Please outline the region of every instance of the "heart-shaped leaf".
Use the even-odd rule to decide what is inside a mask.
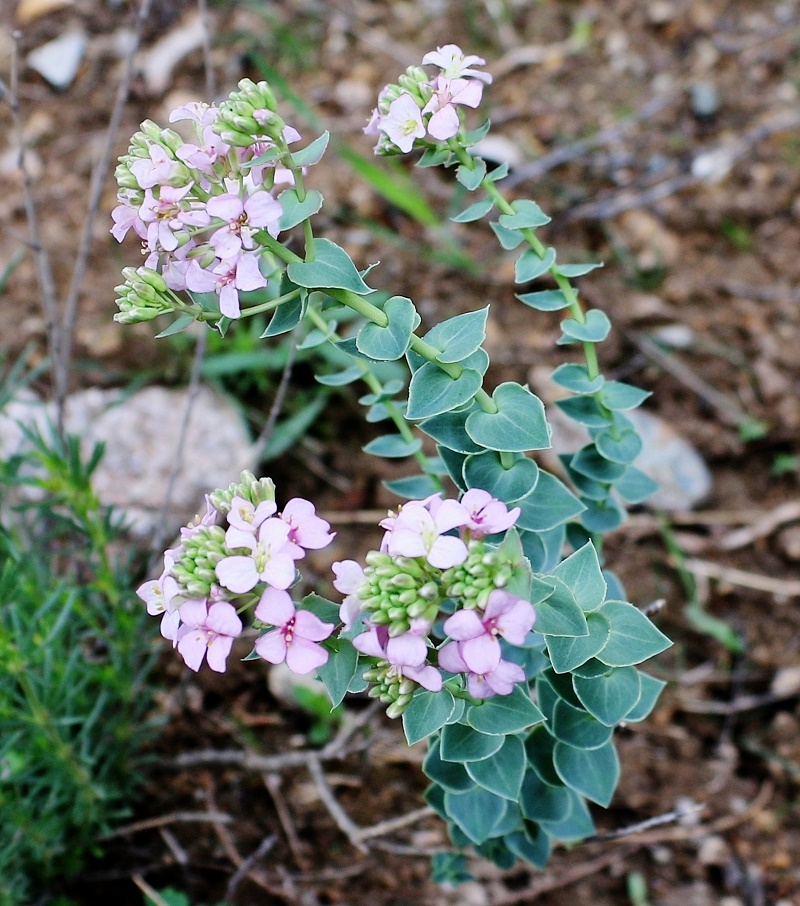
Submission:
[[[580,794],[604,807],[609,805],[620,774],[620,762],[612,742],[610,741],[599,748],[591,750],[580,749],[562,742],[557,742],[554,749],[553,759],[556,770],[564,783]]]
[[[365,295],[373,292],[364,282],[355,265],[345,250],[328,239],[316,239],[314,243],[314,260],[307,262],[296,262],[288,265],[286,273],[291,281],[300,286],[311,288],[336,288],[349,290],[359,295]]]
[[[553,669],[558,673],[564,673],[571,672],[585,663],[592,658],[606,646],[610,633],[610,624],[601,614],[587,613],[586,620],[589,632],[588,636],[567,637],[546,635],[546,641]]]
[[[383,310],[388,319],[388,323],[384,328],[374,323],[366,323],[360,330],[356,338],[356,344],[359,351],[377,361],[387,361],[399,359],[407,352],[414,331],[419,325],[421,319],[410,299],[400,296],[394,296],[386,301]]]
[[[594,439],[595,445],[599,453],[607,460],[621,464],[628,464],[633,462],[641,452],[643,445],[642,439],[634,429],[627,429],[619,432],[615,438],[610,431],[603,431],[597,434]]]
[[[554,248],[548,248],[545,253],[542,259],[531,249],[526,250],[515,263],[515,283],[526,283],[548,272],[555,262],[556,258],[556,252]]]
[[[604,312],[596,309],[592,309],[585,313],[585,320],[581,322],[572,318],[565,319],[560,325],[564,335],[557,342],[561,345],[573,342],[584,342],[599,343],[606,339],[611,328],[611,323]]]
[[[476,395],[482,384],[482,375],[477,371],[464,368],[458,378],[453,378],[434,363],[427,362],[414,373],[409,386],[409,396],[406,416],[411,420],[420,420],[455,409],[467,403]]]
[[[492,396],[498,411],[494,413],[485,412],[481,410],[471,413],[466,422],[465,429],[474,442],[488,449],[506,452],[520,452],[549,448],[551,432],[541,400],[525,387],[512,381],[498,385]]]
[[[482,309],[461,314],[439,323],[425,335],[424,340],[438,349],[437,360],[446,363],[460,362],[480,348],[485,338],[485,330],[489,306]]]
[[[573,676],[573,687],[585,709],[604,725],[612,727],[625,718],[638,702],[641,694],[641,682],[639,672],[632,666],[614,669],[603,675],[592,678]]]
[[[468,487],[485,490],[498,499],[507,502],[519,501],[533,492],[541,473],[534,461],[526,458],[517,459],[508,469],[503,464],[498,453],[490,451],[483,454],[469,455],[463,465],[463,475]]]
[[[299,199],[296,188],[288,188],[278,196],[278,200],[283,210],[279,223],[280,230],[288,230],[312,216],[321,209],[323,202],[323,196],[316,190],[307,191],[303,200]]]

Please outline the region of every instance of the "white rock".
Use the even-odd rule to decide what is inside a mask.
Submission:
[[[201,18],[198,14],[184,21],[158,41],[152,47],[142,58],[142,73],[148,89],[154,95],[162,94],[169,86],[175,66],[190,53],[202,47],[205,37],[205,27]]]
[[[239,411],[225,398],[202,386],[193,401],[180,466],[177,471],[167,512],[163,515],[164,500],[173,474],[189,394],[187,390],[174,390],[153,386],[128,396],[117,390],[107,391],[92,389],[73,394],[67,401],[64,420],[67,433],[79,435],[86,456],[98,442],[105,444],[105,453],[92,477],[93,487],[103,504],[115,506],[133,534],[143,537],[165,530],[169,534],[204,509],[204,495],[237,479],[241,470],[254,467],[254,451]],[[6,456],[22,450],[26,442],[17,422],[42,426],[53,419],[53,407],[28,397],[8,404],[0,421],[0,454]]]
[[[27,57],[27,64],[39,73],[54,87],[61,89],[68,87],[75,78],[86,51],[88,40],[85,32],[79,29],[72,29],[30,52]]]

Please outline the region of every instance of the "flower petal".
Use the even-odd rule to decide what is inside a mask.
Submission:
[[[210,668],[216,672],[221,673],[225,672],[227,665],[227,659],[230,653],[233,642],[233,638],[221,635],[210,640],[207,648],[206,659]]]
[[[475,638],[486,633],[486,630],[479,616],[474,610],[463,609],[456,612],[445,621],[443,625],[444,632],[451,638],[460,641]]]
[[[291,597],[287,591],[271,587],[267,587],[263,593],[253,614],[257,620],[275,626],[284,626],[295,617],[296,609]]]
[[[335,627],[335,624],[324,622],[311,612],[306,610],[298,610],[296,615],[294,635],[303,639],[315,642],[321,641],[329,637]]]
[[[224,587],[237,594],[241,594],[253,589],[259,581],[259,575],[253,558],[242,556],[230,556],[222,559],[215,567],[215,571],[220,584]]]
[[[255,651],[262,658],[270,663],[275,664],[281,663],[286,659],[287,651],[287,646],[283,632],[279,629],[276,629],[263,635],[255,641]]]
[[[479,674],[485,674],[495,669],[501,660],[501,649],[498,640],[488,633],[485,633],[481,636],[458,643],[460,652],[470,671]]]

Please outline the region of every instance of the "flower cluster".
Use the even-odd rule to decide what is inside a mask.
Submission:
[[[424,500],[408,502],[381,523],[385,531],[380,550],[368,553],[364,569],[352,559],[334,563],[335,587],[346,596],[340,608],[340,618],[348,629],[363,620],[364,630],[352,640],[357,650],[372,659],[364,678],[374,685],[369,693],[388,703],[388,716],[401,715],[418,686],[437,692],[446,680],[441,673],[461,675],[470,695],[481,698],[507,694],[526,677],[521,667],[504,658],[500,640],[522,646],[536,619],[530,602],[504,590],[520,563],[488,541],[486,537],[506,532],[518,520],[519,507],[511,510],[484,490],[471,489],[458,501],[435,495]]]
[[[409,152],[415,143],[446,142],[456,136],[461,129],[463,116],[460,107],[477,108],[482,100],[483,85],[491,83],[491,76],[471,67],[484,64],[486,60],[474,55],[465,55],[457,45],[448,44],[424,55],[422,63],[436,66],[440,71],[432,80],[420,66],[409,67],[396,83],[385,86],[379,94],[378,104],[364,130],[366,134],[378,137],[375,152],[383,155]]]
[[[142,239],[146,258],[144,267],[125,273],[126,283],[117,288],[120,311],[114,318],[124,323],[149,319],[180,304],[172,292],[216,293],[221,314],[232,319],[241,316],[239,293],[266,287],[263,236],[278,237],[283,210],[276,189],[294,184],[294,173],[280,163],[300,134],[277,115],[275,98],[267,84],[244,80],[220,107],[193,102],[172,111],[169,122],[187,121],[195,139],[187,142],[173,129],[161,129],[153,122],[145,121],[116,169],[119,203],[112,212],[112,235],[120,242],[131,229]]]
[[[256,627],[268,629],[255,641],[255,653],[271,663],[285,662],[296,673],[308,673],[326,663],[329,653],[318,643],[328,638],[336,626],[295,605],[288,590],[296,579],[296,563],[309,551],[326,547],[334,539],[328,523],[316,515],[314,505],[301,498],[292,498],[278,514],[271,480],[258,480],[246,471],[239,482],[208,497],[206,514],[196,523],[181,529],[180,545],[165,552],[162,576],[142,584],[136,593],[146,602],[149,614],[162,615],[161,634],[172,642],[189,667],[198,671],[204,659],[216,672],[223,672],[234,640],[244,632],[240,612],[254,608]]]

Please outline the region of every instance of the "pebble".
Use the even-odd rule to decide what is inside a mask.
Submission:
[[[57,89],[66,89],[75,78],[86,51],[88,40],[85,32],[79,29],[72,29],[31,51],[26,58],[27,64]]]
[[[204,495],[237,479],[241,470],[255,467],[255,454],[239,410],[224,397],[202,386],[192,403],[181,464],[173,484],[168,512],[162,515],[165,496],[172,478],[189,392],[153,386],[128,395],[118,390],[88,389],[69,396],[65,409],[65,430],[80,437],[85,457],[97,443],[105,443],[105,453],[92,477],[93,488],[103,504],[114,506],[133,535],[145,538],[166,529],[168,535],[204,509]],[[8,404],[0,418],[0,456],[22,452],[27,441],[17,422],[44,430],[54,414],[52,406],[27,393]]]

